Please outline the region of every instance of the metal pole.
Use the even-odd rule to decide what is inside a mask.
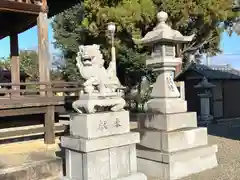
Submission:
[[[114,67],[114,75],[117,76],[116,69],[116,52],[114,44],[114,33],[111,33],[111,39],[112,43],[110,44],[112,44],[111,51],[111,61],[112,61],[114,65],[113,69]]]

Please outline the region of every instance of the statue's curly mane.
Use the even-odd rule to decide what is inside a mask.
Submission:
[[[100,61],[99,60],[103,60],[102,58],[102,54],[100,50],[100,46],[95,44],[91,45],[89,45],[83,46],[84,45],[79,46],[79,51],[78,56],[81,56],[82,58],[86,57],[84,58],[93,58],[92,61],[93,59],[97,60],[95,63],[103,63]]]

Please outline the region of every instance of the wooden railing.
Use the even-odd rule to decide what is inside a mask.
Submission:
[[[12,1],[20,3],[34,4],[37,5],[42,5],[42,0],[9,0],[7,1]]]
[[[44,0],[0,0],[0,11],[20,12],[21,13],[34,14],[38,15],[44,8]]]
[[[0,117],[6,118],[7,117],[12,117],[12,123],[14,124],[14,119],[20,116],[29,116],[40,114],[44,114],[44,124],[36,125],[24,125],[20,127],[18,126],[8,127],[0,129],[0,141],[3,139],[23,137],[27,136],[26,137],[39,134],[44,134],[44,139],[47,144],[51,144],[55,142],[55,133],[66,130],[66,126],[55,121],[56,117],[57,108],[65,105],[66,98],[70,96],[76,96],[75,99],[79,97],[79,93],[82,89],[81,82],[29,82],[25,83],[0,83]],[[30,119],[26,119],[28,122],[32,120],[30,116]],[[3,127],[4,121],[2,121],[2,126]]]
[[[46,97],[52,96],[70,96],[74,94],[74,95],[78,96],[80,91],[82,90],[82,87],[81,82],[28,82],[24,83],[0,83],[0,98],[9,99],[13,99],[21,97],[30,97],[35,96]]]

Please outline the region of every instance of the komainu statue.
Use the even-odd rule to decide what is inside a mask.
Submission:
[[[81,75],[85,80],[84,85],[83,83],[84,89],[84,93],[80,95],[80,99],[74,102],[72,106],[77,112],[82,113],[84,112],[89,113],[94,113],[98,111],[103,111],[109,108],[109,110],[114,111],[118,111],[122,109],[125,105],[125,100],[121,96],[121,92],[122,86],[116,76],[115,67],[115,62],[111,61],[107,69],[104,66],[104,61],[103,56],[100,50],[100,46],[95,44],[93,45],[79,46],[79,51],[76,58],[77,62],[77,66]]]

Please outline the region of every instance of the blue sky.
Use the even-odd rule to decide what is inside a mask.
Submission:
[[[19,41],[19,48],[23,50],[27,49],[25,50],[37,49],[38,45],[38,37],[37,28],[36,26],[18,35]],[[0,57],[8,57],[10,53],[10,42],[9,37],[3,38],[5,39],[0,40]],[[49,32],[49,43],[50,51],[53,52],[58,52],[56,51],[58,50],[54,49],[53,42],[54,42],[53,35],[53,31],[51,25],[51,18],[49,21],[49,28],[48,26]]]
[[[223,51],[223,53],[211,58],[211,63],[214,64],[231,64],[233,68],[234,67],[238,69],[240,69],[240,37],[235,34],[233,34],[230,38],[227,33],[223,33],[222,35],[221,42],[221,48]],[[38,44],[37,29],[38,28],[34,27],[33,28],[27,31],[20,34],[19,37],[19,45],[20,49],[37,49]],[[5,38],[5,39],[0,40],[0,57],[5,57],[9,56],[10,52],[10,45],[9,38]],[[50,52],[52,53],[57,52],[53,45],[54,40],[53,37],[53,33],[51,25],[51,20],[49,20],[49,42]]]
[[[223,51],[223,53],[211,58],[211,63],[214,64],[230,64],[235,68],[240,69],[240,36],[239,36],[234,33],[230,38],[229,35],[227,33],[223,33],[222,35],[221,42],[221,48]]]

